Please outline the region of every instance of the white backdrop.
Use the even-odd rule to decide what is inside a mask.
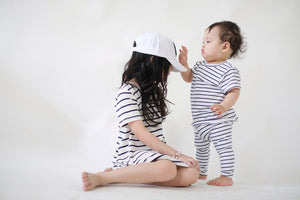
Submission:
[[[36,170],[40,167],[47,171],[59,170],[64,171],[73,170],[79,173],[83,170],[98,171],[110,166],[117,128],[113,105],[114,95],[120,84],[123,67],[130,57],[132,41],[137,35],[146,32],[158,31],[174,40],[178,47],[183,44],[189,49],[189,63],[191,67],[201,56],[200,52],[203,33],[206,27],[215,21],[230,20],[238,23],[248,44],[247,52],[239,59],[232,60],[233,64],[239,68],[242,78],[242,90],[240,98],[235,108],[239,116],[239,122],[235,124],[233,136],[236,159],[236,180],[265,179],[300,181],[300,158],[299,154],[300,126],[299,120],[300,106],[299,76],[300,72],[299,61],[300,31],[299,14],[300,2],[296,0],[277,1],[272,0],[252,1],[229,0],[225,1],[196,1],[166,0],[144,1],[91,0],[85,1],[76,0],[50,1],[31,0],[27,1],[1,0],[0,5],[0,152],[1,159],[0,175],[20,169]],[[175,104],[164,126],[165,136],[170,145],[187,154],[194,156],[193,133],[189,99],[190,86],[181,79],[180,74],[172,73],[170,77],[168,98]],[[212,177],[219,174],[218,158],[213,152],[209,173]]]

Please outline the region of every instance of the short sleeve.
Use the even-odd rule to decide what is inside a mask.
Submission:
[[[199,61],[197,61],[195,65],[191,68],[192,73],[195,74],[199,71],[199,67],[202,66],[203,66],[203,62]]]
[[[220,83],[221,88],[223,93],[226,94],[232,89],[236,88],[240,89],[241,87],[241,83],[240,74],[237,68],[232,68],[228,70],[223,77]]]
[[[121,89],[118,93],[116,98],[115,101],[115,108],[120,128],[121,127],[126,125],[130,122],[138,120],[142,120],[142,116],[140,112],[136,95],[133,95],[131,91]]]

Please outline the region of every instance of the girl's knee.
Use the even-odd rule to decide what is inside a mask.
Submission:
[[[181,170],[183,171],[182,172],[181,177],[182,177],[181,182],[181,186],[188,186],[197,182],[198,181],[199,173],[196,169],[192,168],[185,168]]]
[[[199,178],[199,173],[196,169],[192,168],[188,168],[190,169],[190,178],[191,184],[193,184],[197,182]]]
[[[168,160],[159,160],[158,162],[159,164],[156,170],[157,176],[158,176],[166,181],[171,180],[175,178],[177,174],[177,165],[172,162]]]

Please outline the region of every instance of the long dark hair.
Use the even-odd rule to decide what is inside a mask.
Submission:
[[[133,52],[132,56],[125,66],[124,71],[122,77],[122,85],[128,82],[133,79],[137,82],[140,89],[142,100],[142,111],[144,119],[148,125],[154,126],[158,125],[165,116],[169,113],[168,108],[166,102],[170,102],[166,99],[167,91],[167,79],[169,70],[171,65],[167,59],[161,57],[155,56],[150,55],[137,52]]]

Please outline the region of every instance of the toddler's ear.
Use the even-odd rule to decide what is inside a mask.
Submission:
[[[223,50],[229,50],[231,47],[230,43],[227,41],[223,43]]]
[[[223,43],[222,52],[228,54],[229,58],[231,54],[232,54],[233,50],[232,51],[231,46],[229,42],[227,41]]]

